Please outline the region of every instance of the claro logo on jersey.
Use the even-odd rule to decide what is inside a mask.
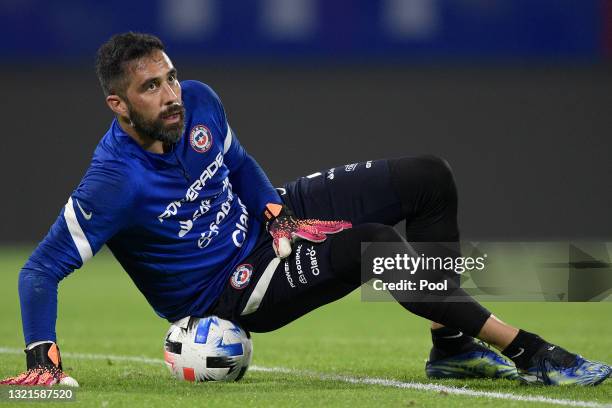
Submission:
[[[212,145],[212,134],[208,128],[204,125],[199,124],[195,126],[190,133],[190,145],[196,152],[200,153],[204,153],[208,151]]]

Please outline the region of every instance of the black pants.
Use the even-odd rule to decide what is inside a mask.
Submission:
[[[271,331],[283,326],[316,308],[343,297],[361,285],[360,261],[361,257],[361,242],[399,242],[403,238],[391,227],[406,219],[406,240],[412,242],[459,242],[457,222],[457,193],[452,173],[446,162],[433,156],[418,157],[355,163],[315,173],[286,184],[279,191],[284,201],[299,218],[340,219],[351,221],[354,227],[331,236],[320,245],[301,240],[295,243],[290,257],[284,260],[275,258],[269,234],[262,232],[254,251],[236,267],[235,275],[246,268],[253,272],[247,285],[232,284],[231,279],[211,312],[221,317],[237,321],[246,329],[255,332]],[[476,335],[491,313],[465,295],[468,300],[460,303],[409,301],[400,302],[405,308],[418,315],[445,325],[463,330],[467,334]]]

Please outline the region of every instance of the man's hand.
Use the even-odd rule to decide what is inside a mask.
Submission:
[[[268,203],[264,211],[264,215],[267,231],[273,236],[273,247],[276,254],[279,258],[285,258],[291,254],[291,243],[298,238],[317,243],[325,241],[327,234],[333,234],[352,227],[351,223],[347,221],[325,221],[314,219],[297,219],[288,207],[280,204]]]
[[[78,383],[74,378],[70,377],[63,372],[61,358],[59,349],[55,343],[49,342],[39,344],[29,350],[25,350],[27,363],[27,371],[14,377],[10,377],[0,381],[0,384],[5,385],[36,386],[52,386],[56,384],[78,387]]]

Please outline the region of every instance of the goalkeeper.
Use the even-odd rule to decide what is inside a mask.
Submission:
[[[244,151],[229,124],[219,98],[208,86],[196,81],[180,81],[160,39],[146,34],[127,33],[116,35],[99,48],[96,70],[109,107],[116,116],[94,153],[91,165],[47,234],[22,268],[18,281],[28,371],[1,382],[10,385],[78,384],[64,372],[56,339],[57,293],[59,281],[80,267],[106,244],[159,316],[173,322],[189,316],[216,315],[239,322],[247,331],[262,332],[274,330],[325,304],[342,297],[360,286],[360,242],[405,242],[391,226],[405,219],[408,242],[458,242],[457,193],[448,164],[432,156],[355,163],[306,176],[275,190],[255,160]],[[453,281],[453,293],[463,296],[464,302],[427,302],[417,297],[400,303],[405,309],[432,321],[433,346],[426,367],[427,376],[439,378],[469,377],[516,378],[538,383],[595,385],[605,380],[612,370],[607,365],[586,360],[533,334],[506,325],[468,296]],[[476,337],[498,348],[506,358],[475,341]],[[444,256],[446,250],[441,248],[429,256]],[[441,271],[435,279],[445,279]]]

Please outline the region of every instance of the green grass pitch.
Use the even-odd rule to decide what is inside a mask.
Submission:
[[[252,368],[239,383],[182,383],[173,379],[163,364],[162,340],[169,323],[157,317],[125,273],[107,251],[103,252],[60,284],[59,295],[58,341],[63,353],[65,370],[80,382],[76,402],[69,406],[115,407],[222,406],[305,406],[390,406],[394,407],[481,406],[554,406],[547,402],[519,400],[521,396],[542,397],[564,400],[563,406],[601,406],[612,404],[612,379],[595,388],[525,386],[512,381],[472,380],[432,381],[424,375],[424,365],[430,346],[428,323],[392,303],[363,303],[358,292],[322,308],[275,332],[253,335],[254,353]],[[590,358],[612,363],[612,303],[488,303],[488,307],[501,318],[522,328],[539,333],[547,339]],[[23,347],[17,287],[18,272],[29,254],[30,248],[6,248],[0,250],[0,377],[13,375],[25,368],[24,355],[16,350]],[[458,395],[447,390],[422,390],[393,386],[401,383],[437,384],[469,390],[509,394],[498,400],[490,396]],[[143,357],[160,361],[133,361],[116,359],[108,356]],[[394,380],[393,384],[373,384],[374,378]],[[12,405],[0,400],[0,408]]]

